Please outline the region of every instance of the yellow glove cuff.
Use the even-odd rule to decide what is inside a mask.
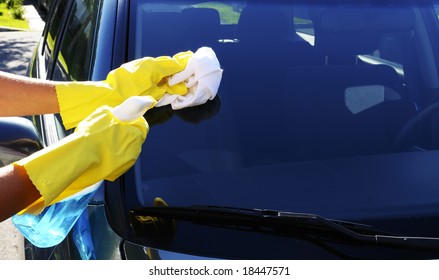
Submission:
[[[60,201],[103,179],[114,180],[131,167],[135,162],[141,151],[141,147],[150,128],[143,117],[131,122],[123,122],[114,117],[111,107],[103,106],[96,111],[79,124],[75,132],[55,144],[13,164],[24,167],[30,179],[42,196],[41,198],[23,210],[19,214],[27,213],[36,214],[40,212],[47,206]]]
[[[191,51],[178,53],[172,57],[167,56],[163,56],[155,58],[149,57],[135,60],[127,63],[109,73],[105,81],[93,82],[62,82],[56,84],[56,91],[61,115],[65,128],[69,129],[74,127],[97,108],[104,105],[115,107],[131,96],[142,95],[148,95],[157,100],[161,99],[165,93],[184,95],[189,91],[183,82],[170,86],[167,81],[169,77],[185,69],[189,58],[194,55]]]

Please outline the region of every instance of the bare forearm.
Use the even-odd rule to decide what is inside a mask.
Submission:
[[[0,116],[25,116],[29,115],[53,113],[59,112],[59,107],[54,83],[49,81],[44,81],[11,74],[0,71],[0,103],[1,105]]]
[[[41,195],[32,183],[26,173],[25,169],[19,166],[9,165],[1,168],[0,169],[0,222],[4,221],[23,209],[39,198]]]

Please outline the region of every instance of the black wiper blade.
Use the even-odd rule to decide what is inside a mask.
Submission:
[[[151,227],[151,221],[155,221],[154,229],[163,229],[163,225],[167,223],[166,230],[169,234],[170,222],[181,221],[189,221],[197,224],[257,232],[262,233],[321,241],[326,242],[338,242],[353,245],[372,245],[417,250],[439,252],[439,238],[399,236],[376,230],[372,226],[353,222],[329,219],[314,214],[289,212],[263,209],[253,209],[217,206],[201,206],[179,207],[147,207],[130,211],[131,220],[135,228],[139,229],[147,222],[149,231]]]

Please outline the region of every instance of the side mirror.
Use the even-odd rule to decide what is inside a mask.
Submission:
[[[31,121],[22,117],[0,117],[0,167],[4,166],[21,159],[43,148],[39,135],[35,127]]]

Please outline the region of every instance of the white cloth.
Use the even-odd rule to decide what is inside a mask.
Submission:
[[[154,98],[150,96],[131,96],[122,103],[112,109],[115,117],[121,121],[130,122],[135,120],[141,117],[145,114],[147,110],[154,106],[155,102]]]
[[[158,107],[171,104],[171,107],[175,110],[203,104],[212,99],[216,96],[222,76],[223,71],[220,67],[220,64],[213,50],[207,47],[202,47],[196,51],[192,57],[188,61],[186,68],[182,71],[170,77],[167,83],[171,86],[183,81],[188,88],[188,92],[186,95],[166,94],[157,102],[155,106]]]

